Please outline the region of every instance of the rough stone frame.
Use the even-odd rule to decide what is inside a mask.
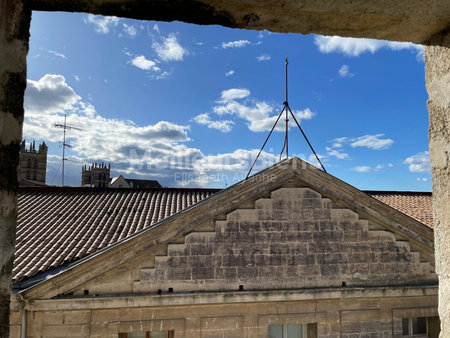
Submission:
[[[24,113],[23,99],[26,82],[26,57],[28,50],[31,10],[66,11],[77,11],[98,14],[123,16],[140,19],[169,21],[176,20],[200,24],[219,24],[233,28],[266,29],[281,32],[315,33],[333,35],[379,38],[425,44],[425,65],[427,90],[429,94],[428,106],[430,121],[429,136],[431,161],[433,177],[433,202],[435,225],[436,265],[440,283],[439,308],[442,326],[441,336],[448,336],[450,331],[450,263],[450,210],[450,94],[450,7],[448,3],[436,0],[416,1],[401,0],[387,3],[378,0],[330,1],[317,2],[312,0],[286,0],[281,2],[248,0],[236,1],[210,0],[182,0],[174,1],[152,0],[86,0],[74,1],[52,0],[0,0],[0,200],[0,303],[0,336],[8,336],[10,281],[13,260],[15,231],[17,215],[17,169]]]

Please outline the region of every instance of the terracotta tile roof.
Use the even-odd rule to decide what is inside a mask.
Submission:
[[[174,189],[170,188],[150,189],[108,189],[86,188],[28,187],[19,189],[19,212],[17,228],[16,248],[13,273],[13,280],[17,281],[63,264],[83,257],[118,241],[173,214],[191,206],[218,191],[217,189]]]
[[[60,266],[66,263],[75,261],[121,240],[216,193],[219,189],[178,189],[172,188],[142,189],[75,188],[41,187],[25,187],[19,189],[19,214],[17,228],[16,250],[14,263],[13,280],[17,281]],[[431,193],[390,192],[366,191],[366,193],[432,228]]]
[[[433,229],[432,195],[432,192],[412,192],[368,191],[364,191],[373,197],[399,211],[424,224]]]

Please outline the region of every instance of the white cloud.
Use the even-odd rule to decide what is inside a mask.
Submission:
[[[67,57],[63,54],[59,52],[52,50],[47,50],[48,53],[61,58],[63,59],[67,59]]]
[[[134,57],[131,61],[130,61],[132,65],[143,70],[149,70],[158,71],[161,70],[157,67],[155,62],[151,60],[144,58],[146,57],[142,55]]]
[[[414,172],[426,172],[431,173],[431,168],[429,155],[429,151],[425,151],[409,157],[405,159],[403,163],[409,165],[409,171]]]
[[[221,100],[225,102],[228,101],[237,99],[241,99],[249,96],[250,95],[250,91],[247,89],[231,88],[233,89],[230,89],[222,91],[221,96]]]
[[[354,75],[354,74],[350,72],[350,69],[348,65],[343,64],[339,70],[338,71],[339,76],[342,77],[353,77]]]
[[[378,171],[383,168],[383,165],[378,165],[374,167],[366,166],[358,166],[351,169],[353,171],[359,172],[362,173],[373,172]]]
[[[333,149],[329,147],[326,147],[326,150],[329,156],[333,156],[339,159],[345,159],[349,158],[349,155],[346,153],[338,151],[340,150]]]
[[[112,16],[105,16],[88,14],[88,17],[87,22],[95,25],[95,31],[99,33],[105,34],[109,33],[111,27],[114,27],[118,25],[120,19],[118,17]]]
[[[382,150],[390,148],[394,141],[388,138],[382,138],[385,134],[377,134],[373,135],[366,135],[358,137],[353,138],[349,137],[344,137],[336,138],[332,140],[333,143],[332,148],[341,148],[345,144],[350,144],[352,148],[359,147],[364,147],[375,150]]]
[[[271,56],[267,54],[262,54],[256,58],[258,59],[256,60],[261,61],[267,61],[271,59]]]
[[[182,47],[179,43],[174,33],[170,33],[168,37],[163,39],[161,43],[155,42],[151,45],[156,52],[161,60],[168,61],[182,61],[185,54],[187,54],[187,50]]]
[[[247,173],[250,167],[257,155],[259,151],[258,149],[248,150],[238,149],[234,151],[235,152],[222,154],[205,156],[195,163],[195,171],[201,176],[208,177],[208,174],[220,172],[227,179],[228,183],[237,182],[245,179]],[[263,151],[260,156],[255,166],[252,171],[252,175],[265,168],[278,162],[278,156]]]
[[[314,39],[315,44],[319,49],[323,53],[339,52],[347,56],[351,56],[355,57],[367,52],[374,53],[380,49],[385,48],[393,50],[405,50],[403,49],[411,50],[417,53],[418,60],[423,58],[423,46],[407,42],[395,42],[380,40],[361,38],[347,38],[336,36],[324,36],[316,35]]]
[[[73,75],[73,76],[76,81],[80,81],[80,80],[79,76],[75,75]]]
[[[231,70],[225,73],[226,78],[227,77],[231,76],[236,72],[233,70]]]
[[[131,37],[135,37],[137,33],[137,32],[136,28],[132,25],[123,24],[123,31]]]
[[[246,40],[238,40],[236,41],[224,42],[221,44],[221,48],[225,49],[230,48],[239,48],[244,47],[250,44],[250,41]]]
[[[278,114],[273,106],[266,102],[248,98],[251,92],[247,89],[239,89],[234,88],[222,91],[221,98],[217,103],[219,104],[212,108],[213,112],[218,115],[232,115],[246,120],[249,130],[256,132],[270,130],[276,121]],[[310,119],[315,115],[308,107],[307,109],[294,111],[292,112],[298,120],[303,120]],[[279,122],[275,130],[280,131],[284,130],[285,127]],[[239,100],[245,99],[245,102],[239,102]],[[293,124],[290,124],[289,128],[293,128]]]
[[[64,77],[60,75],[47,74],[38,81],[27,80],[27,85],[24,102],[25,111],[33,113],[46,113],[46,114],[65,111],[73,109],[74,105],[81,99],[66,82]]]
[[[392,139],[383,139],[384,134],[377,134],[375,135],[365,135],[351,140],[353,141],[350,145],[353,147],[366,147],[375,150],[382,150],[390,148],[391,146],[394,142]]]
[[[156,24],[153,25],[153,30],[159,33],[159,26]]]
[[[204,114],[200,114],[194,117],[193,120],[197,123],[203,125],[205,125],[212,129],[216,129],[222,132],[226,133],[232,130],[232,126],[234,125],[234,122],[229,120],[215,121],[211,120],[209,114],[205,113]]]
[[[418,178],[420,177],[416,178],[417,181],[422,182],[427,182],[428,180],[428,178]]]

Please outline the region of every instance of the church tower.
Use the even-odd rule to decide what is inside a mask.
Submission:
[[[90,166],[82,166],[82,181],[81,185],[84,187],[109,187],[110,177],[110,163],[107,167],[103,162],[101,163],[95,163]]]
[[[31,142],[28,150],[26,147],[26,142],[24,139],[21,144],[19,165],[18,169],[18,173],[19,185],[24,186],[45,185],[46,179],[47,156],[48,148],[44,141],[38,147],[38,151],[36,148],[35,141]]]

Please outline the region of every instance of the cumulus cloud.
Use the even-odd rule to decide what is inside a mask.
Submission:
[[[113,16],[105,16],[88,14],[87,23],[93,24],[95,28],[95,31],[99,33],[105,34],[109,33],[110,29],[113,27],[117,26],[119,23],[120,18]]]
[[[236,72],[233,70],[231,70],[225,73],[226,78],[227,77],[231,76]]]
[[[359,38],[348,38],[336,36],[324,36],[316,35],[314,39],[314,43],[322,53],[326,53],[337,52],[345,55],[355,57],[367,52],[374,53],[380,49],[385,48],[393,50],[410,50],[417,53],[417,59],[423,59],[423,46],[407,42],[394,42],[382,40]]]
[[[64,77],[60,75],[47,74],[38,81],[27,80],[27,85],[24,102],[24,106],[27,112],[32,113],[51,113],[60,112],[64,110],[71,110],[76,103],[81,99],[66,82]]]
[[[373,172],[378,171],[383,168],[383,165],[378,165],[374,167],[368,166],[358,166],[351,169],[353,171],[359,172],[362,173]]]
[[[370,149],[377,150],[382,150],[390,148],[394,141],[391,139],[385,138],[381,138],[385,135],[383,134],[377,134],[375,135],[365,135],[351,140],[353,141],[349,144],[353,147],[366,147]]]
[[[156,62],[152,61],[153,60],[146,59],[146,57],[142,55],[140,55],[135,57],[130,61],[132,65],[143,70],[149,70],[160,71],[159,67],[156,66]]]
[[[339,76],[342,77],[353,77],[354,75],[354,74],[350,72],[350,69],[348,65],[343,64],[339,70],[338,71]]]
[[[152,46],[155,51],[160,59],[164,61],[182,61],[185,54],[187,54],[187,50],[180,45],[175,34],[171,33],[167,38],[163,38],[161,43],[157,42],[153,42]]]
[[[262,54],[258,56],[257,59],[259,61],[267,61],[271,59],[271,56],[267,54]]]
[[[425,151],[409,157],[405,159],[403,163],[409,166],[409,171],[414,172],[426,172],[431,173],[431,167],[429,155],[429,151]]]
[[[222,91],[220,100],[216,102],[219,103],[211,109],[216,115],[232,115],[240,118],[246,120],[249,130],[256,132],[270,130],[274,124],[279,114],[272,105],[264,101],[260,101],[249,98],[251,92],[247,89],[239,88],[234,88]],[[294,110],[293,113],[298,120],[304,120],[311,119],[315,114],[308,108],[301,110]],[[275,130],[279,131],[283,131],[285,127],[281,124],[278,124]],[[294,125],[290,124],[290,128]]]
[[[221,44],[221,48],[223,49],[234,48],[241,48],[246,46],[250,44],[250,41],[246,40],[238,40],[236,41],[224,42]]]
[[[193,120],[197,123],[203,125],[205,125],[212,129],[216,129],[222,132],[226,133],[231,131],[234,124],[234,122],[229,120],[215,121],[211,120],[211,119],[208,113],[203,113],[205,114],[200,114],[194,117]]]

